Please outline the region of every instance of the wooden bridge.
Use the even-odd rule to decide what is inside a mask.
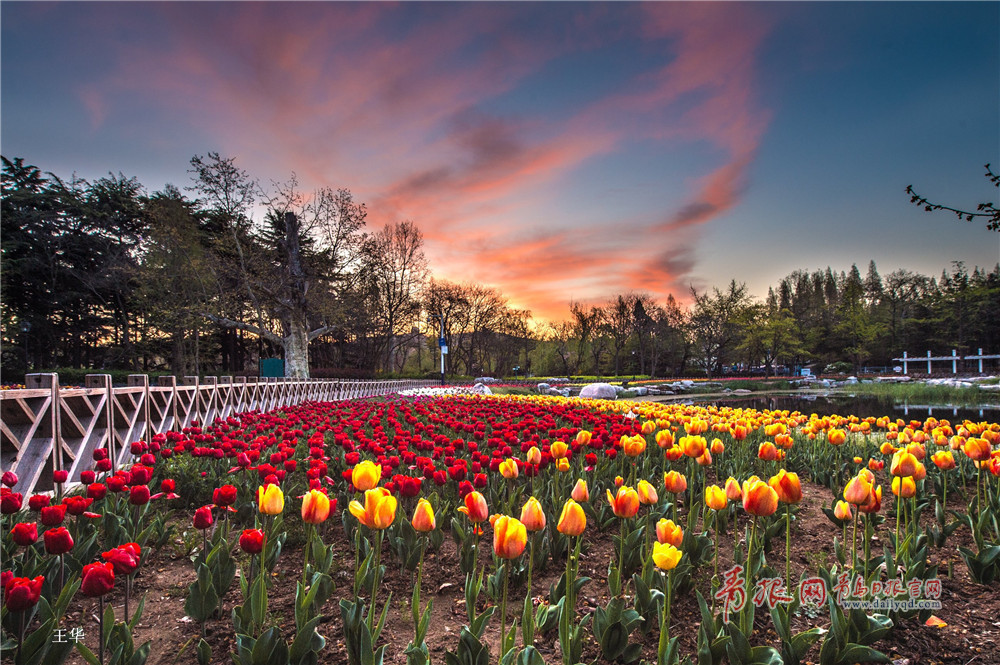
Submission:
[[[374,381],[370,380],[247,379],[243,377],[183,377],[179,384],[174,376],[160,377],[152,386],[147,375],[130,375],[126,386],[114,387],[108,374],[89,374],[83,388],[60,388],[58,374],[28,374],[23,389],[0,391],[0,467],[17,472],[19,480],[13,491],[25,493],[52,490],[52,472],[63,468],[68,472],[68,487],[79,482],[80,472],[90,467],[94,449],[106,447],[117,468],[131,459],[130,444],[169,431],[179,431],[195,422],[202,426],[244,411],[267,411],[308,401],[334,401],[383,395],[438,383],[424,380]]]

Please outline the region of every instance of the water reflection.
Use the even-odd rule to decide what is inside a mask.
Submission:
[[[963,406],[915,404],[896,404],[893,400],[869,395],[859,396],[842,393],[825,394],[777,395],[757,395],[699,399],[695,396],[684,402],[761,410],[780,410],[799,411],[805,414],[830,415],[855,415],[862,418],[886,416],[908,420],[924,420],[932,416],[938,419],[947,419],[952,422],[988,420],[992,422],[1000,420],[1000,405],[986,405],[971,407]]]

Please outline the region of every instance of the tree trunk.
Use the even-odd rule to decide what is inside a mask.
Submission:
[[[284,324],[286,335],[283,341],[285,356],[285,378],[309,378],[309,357],[308,342],[309,336],[307,328],[304,323],[293,319]]]

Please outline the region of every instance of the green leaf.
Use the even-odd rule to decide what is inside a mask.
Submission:
[[[197,647],[197,656],[199,665],[209,665],[211,661],[211,654],[212,652],[211,647],[206,640],[203,638],[199,640]]]
[[[850,665],[860,662],[889,662],[889,658],[885,654],[870,647],[852,643],[847,646],[836,661],[837,665]]]

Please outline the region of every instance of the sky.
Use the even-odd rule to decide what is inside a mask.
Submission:
[[[1000,2],[916,2],[380,3],[154,2],[0,2],[0,151],[63,177],[99,178],[111,172],[137,177],[149,192],[189,184],[189,159],[213,151],[230,157],[265,184],[296,176],[304,190],[343,186],[368,205],[368,228],[410,219],[423,231],[429,267],[437,278],[491,285],[539,319],[566,319],[570,301],[597,304],[629,290],[689,303],[691,292],[742,281],[758,298],[794,269],[862,269],[873,259],[883,275],[900,268],[937,276],[954,261],[991,268],[1000,260],[1000,235],[945,213],[926,213],[908,201],[907,185],[936,202],[967,208],[999,198],[982,165],[1000,163]]]

